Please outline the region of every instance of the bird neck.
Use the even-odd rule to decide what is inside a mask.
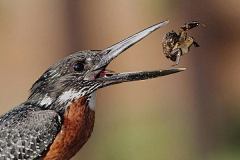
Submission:
[[[87,93],[72,89],[69,89],[69,90],[62,92],[57,95],[50,93],[33,94],[31,95],[30,96],[26,102],[27,103],[29,103],[33,105],[36,105],[45,110],[47,109],[50,110],[54,110],[61,115],[64,114],[65,109],[73,103],[71,102],[73,102],[80,99],[85,96],[87,97],[86,100],[90,109],[95,110],[95,105],[96,91],[87,95],[86,96]]]

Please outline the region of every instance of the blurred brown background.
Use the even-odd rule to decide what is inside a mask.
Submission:
[[[105,88],[98,91],[95,129],[90,139],[73,159],[94,160],[157,160],[161,159],[166,160],[213,160],[240,159],[240,79],[239,68],[240,51],[239,47],[240,43],[240,1],[236,0],[221,1],[217,0],[184,0],[180,1],[172,0],[165,1],[159,0],[138,0],[72,1],[49,1],[45,0],[27,1],[6,1],[0,1],[0,107],[0,114],[4,113],[15,106],[25,101],[28,96],[28,91],[36,79],[51,65],[60,59],[79,50],[92,49],[103,49],[141,30],[159,22],[169,19],[170,23],[152,34],[140,42],[113,61],[108,68],[119,72],[171,68],[172,62],[164,57],[161,46],[162,37],[166,32],[177,29],[184,23],[192,20],[196,20],[205,23],[207,27],[198,27],[188,32],[189,36],[193,36],[201,47],[197,48],[192,47],[190,53],[183,57],[178,67],[186,67],[187,71],[176,74],[152,80],[137,82],[126,83]]]

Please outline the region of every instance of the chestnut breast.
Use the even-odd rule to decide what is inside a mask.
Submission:
[[[46,160],[67,160],[74,156],[77,153],[90,137],[93,130],[94,124],[95,115],[95,111],[93,110],[88,106],[87,98],[86,96],[79,99],[74,102],[66,109],[64,114],[62,118],[63,119],[63,123],[61,129],[61,130],[56,137],[54,141],[41,159]]]

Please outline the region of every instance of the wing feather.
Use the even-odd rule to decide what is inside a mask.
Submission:
[[[48,147],[53,141],[57,134],[61,128],[61,120],[59,115],[55,111],[51,110],[36,110],[37,107],[27,106],[22,104],[0,117],[0,160],[7,160],[34,159],[39,157]]]

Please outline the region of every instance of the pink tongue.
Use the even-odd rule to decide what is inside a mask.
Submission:
[[[101,71],[99,78],[100,78],[104,77],[107,73],[114,73],[114,71],[106,69],[102,70],[104,71]]]

